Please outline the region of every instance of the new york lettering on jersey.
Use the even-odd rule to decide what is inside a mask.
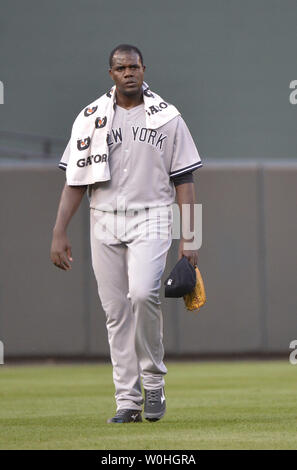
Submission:
[[[166,138],[167,140],[167,135],[163,134],[163,133],[156,130],[150,129],[144,127],[136,126],[131,126],[131,131],[134,142],[138,141],[137,142],[149,144],[163,151],[163,145]],[[107,136],[107,142],[110,149],[116,147],[116,144],[122,144],[123,138],[123,132],[121,128],[116,129],[111,129],[111,133]]]

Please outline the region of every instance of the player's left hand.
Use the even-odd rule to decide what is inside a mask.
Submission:
[[[187,240],[181,239],[179,244],[178,257],[178,261],[184,256],[188,259],[190,263],[194,266],[198,264],[198,250],[186,250],[184,249],[184,245],[185,243],[189,243],[189,240]]]

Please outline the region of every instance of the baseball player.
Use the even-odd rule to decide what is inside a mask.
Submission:
[[[142,422],[142,407],[144,403],[144,417],[150,421],[157,421],[164,416],[166,408],[164,376],[168,373],[164,361],[162,310],[160,304],[159,291],[168,253],[172,239],[172,206],[176,197],[182,219],[182,204],[190,204],[191,226],[193,230],[193,209],[195,202],[193,171],[202,166],[201,159],[188,129],[180,113],[158,128],[150,129],[146,125],[145,95],[153,97],[153,92],[144,91],[144,67],[142,54],[136,46],[121,44],[111,52],[109,62],[109,74],[115,85],[114,113],[110,130],[107,136],[110,179],[89,184],[65,184],[60,201],[53,233],[51,249],[51,259],[55,266],[67,271],[72,267],[71,247],[66,230],[86,191],[90,202],[90,235],[93,270],[97,281],[99,296],[105,313],[115,389],[116,409],[115,416],[109,419],[108,423]],[[197,264],[197,250],[186,250],[184,244],[189,241],[181,238],[179,243],[178,260],[184,255],[193,265]],[[69,141],[59,165],[61,169],[68,171],[71,145]],[[77,161],[77,166],[94,165],[102,159],[100,154]],[[156,114],[169,104],[162,101],[159,107],[152,107],[150,111]],[[80,140],[78,150],[82,150],[90,141]],[[93,114],[95,107],[88,107],[84,115]],[[101,128],[107,119],[98,118]],[[143,399],[141,382],[144,390]]]

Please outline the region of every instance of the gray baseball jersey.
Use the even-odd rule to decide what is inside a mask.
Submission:
[[[182,117],[178,116],[156,130],[147,129],[146,125],[144,103],[128,110],[117,105],[115,111],[111,132],[108,136],[109,154],[109,161],[111,180],[104,182],[99,182],[88,186],[88,195],[91,208],[105,211],[117,210],[136,209],[169,205],[175,202],[175,187],[173,181],[173,177],[191,172],[202,166],[201,160],[191,135]],[[58,166],[62,169],[66,169],[70,153],[70,147],[69,142]]]

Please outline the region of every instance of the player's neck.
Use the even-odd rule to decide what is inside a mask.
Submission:
[[[139,105],[144,102],[143,101],[143,94],[141,89],[138,94],[133,96],[127,96],[122,94],[117,91],[116,92],[116,102],[119,106],[124,108],[126,109],[130,109]]]

